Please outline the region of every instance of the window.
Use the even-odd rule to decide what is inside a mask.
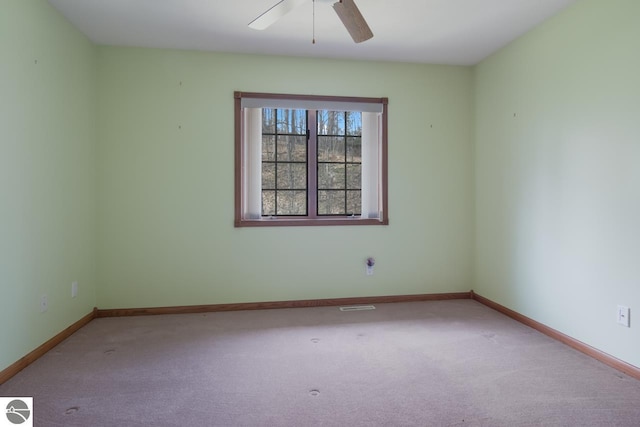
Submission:
[[[387,99],[250,93],[235,92],[235,226],[347,225],[388,225],[387,197]]]

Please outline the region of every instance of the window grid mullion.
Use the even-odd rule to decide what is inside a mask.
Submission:
[[[308,182],[307,197],[307,215],[311,218],[318,218],[318,188],[317,135],[317,110],[307,110],[307,134],[308,138],[307,143],[307,157],[308,161],[307,166],[307,178]]]
[[[274,189],[275,187],[274,196],[274,213],[276,217],[278,214],[278,153],[278,126],[279,120],[278,115],[281,109],[275,109],[274,136],[274,160],[275,164],[274,171]]]
[[[345,110],[344,115],[344,126],[345,124],[344,133],[344,211],[348,216],[347,190],[348,186],[347,177],[347,145],[348,137],[347,139],[348,129],[347,117],[347,113]]]

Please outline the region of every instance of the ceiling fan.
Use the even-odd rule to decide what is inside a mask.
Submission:
[[[360,43],[373,37],[373,34],[367,23],[357,7],[354,0],[338,0],[333,5],[334,10],[353,39],[355,43]],[[282,0],[260,15],[248,24],[249,27],[258,30],[264,30],[281,18],[296,7],[308,0]]]

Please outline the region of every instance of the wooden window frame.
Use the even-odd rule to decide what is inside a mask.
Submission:
[[[235,227],[314,226],[389,225],[388,194],[388,98],[379,98],[307,95],[262,93],[235,91],[234,95],[235,173],[234,185],[235,197],[235,210],[234,223]],[[336,103],[336,102],[378,104],[382,105],[382,122],[380,138],[380,167],[379,171],[381,189],[380,193],[382,211],[381,218],[366,218],[346,216],[320,216],[308,209],[308,216],[286,216],[266,217],[258,219],[243,218],[243,191],[245,187],[244,178],[244,137],[243,133],[244,125],[242,107],[242,98],[266,99]],[[317,191],[317,173],[309,173],[308,178],[308,197],[316,197]],[[308,156],[317,156],[316,150],[308,149]],[[315,118],[308,125],[310,129],[316,129]]]

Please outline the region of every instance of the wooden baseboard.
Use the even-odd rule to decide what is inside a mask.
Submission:
[[[616,358],[606,353],[543,324],[495,302],[479,295],[471,290],[471,298],[481,303],[538,331],[575,349],[599,361],[632,377],[640,380],[640,368]]]
[[[96,307],[92,312],[86,315],[79,320],[56,335],[11,365],[0,372],[0,384],[2,384],[32,363],[60,343],[91,321],[96,317],[97,309]]]
[[[95,318],[149,315],[201,313],[209,312],[270,309],[312,307],[405,302],[431,301],[461,299],[472,299],[522,323],[587,355],[632,377],[640,380],[640,368],[623,361],[558,331],[484,297],[476,294],[473,290],[469,292],[362,297],[262,302],[184,306],[119,309],[101,309],[94,308],[94,310],[31,352],[0,372],[0,384],[4,383]]]
[[[203,313],[210,312],[270,309],[313,307],[367,304],[446,300],[457,299],[471,299],[471,292],[461,292],[457,293],[450,293],[380,296],[303,300],[260,302],[202,305],[179,306],[118,309],[97,309],[97,318],[149,315],[178,314]]]

